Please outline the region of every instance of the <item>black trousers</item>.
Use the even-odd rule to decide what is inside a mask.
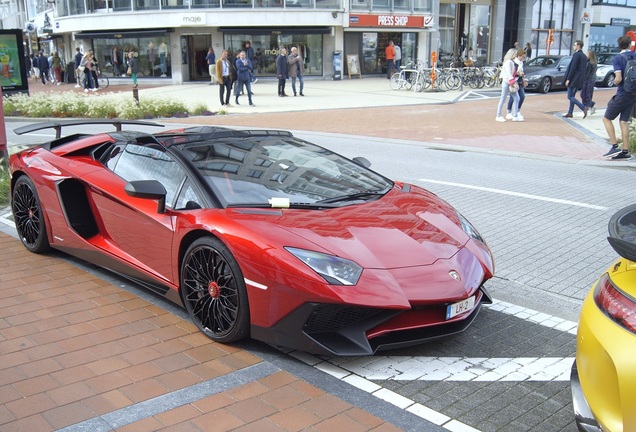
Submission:
[[[279,78],[278,81],[278,95],[282,95],[285,94],[285,89],[286,79],[284,78]]]
[[[219,94],[221,105],[225,105],[229,104],[231,93],[232,84],[231,77],[227,76],[223,76],[223,80],[219,85]]]

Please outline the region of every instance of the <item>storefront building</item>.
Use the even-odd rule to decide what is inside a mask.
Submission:
[[[246,41],[251,41],[255,52],[255,76],[272,78],[275,74],[275,59],[282,47],[298,46],[304,58],[307,76],[332,78],[334,52],[358,57],[362,75],[386,73],[384,49],[390,39],[402,48],[403,64],[420,59],[429,67],[432,51],[443,62],[450,59],[471,57],[480,64],[495,63],[516,40],[522,46],[529,41],[539,53],[549,25],[557,29],[557,52],[567,50],[575,30],[575,11],[582,0],[192,0],[58,0],[54,3],[39,0],[27,3],[27,14],[38,29],[32,34],[33,50],[56,51],[68,62],[72,61],[76,46],[84,52],[93,50],[102,71],[112,77],[123,77],[125,56],[132,51],[139,54],[142,79],[179,83],[209,80],[205,57],[210,46],[218,56],[223,48],[233,52],[243,49]]]

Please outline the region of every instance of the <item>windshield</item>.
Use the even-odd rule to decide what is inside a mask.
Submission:
[[[361,197],[363,193],[371,195],[376,192],[386,193],[392,185],[391,181],[376,173],[333,152],[290,136],[224,137],[204,142],[192,143],[183,146],[182,151],[192,162],[207,182],[225,205],[268,205],[273,199],[294,204],[311,204],[316,202],[349,196]]]

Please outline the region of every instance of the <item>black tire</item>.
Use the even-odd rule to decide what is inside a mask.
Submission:
[[[109,78],[104,75],[99,75],[98,78],[99,89],[104,89],[108,88],[109,84]]]
[[[35,186],[32,180],[24,174],[17,179],[16,183],[13,189],[12,200],[12,210],[17,232],[24,247],[31,252],[36,253],[41,253],[50,249],[45,221],[41,203]]]
[[[550,77],[544,77],[541,81],[539,86],[538,89],[540,93],[546,94],[551,90],[552,84]]]
[[[215,341],[223,343],[234,342],[249,336],[250,316],[246,288],[240,268],[228,249],[218,239],[211,237],[204,237],[193,242],[187,250],[181,264],[181,282],[180,287],[182,299],[190,318],[205,335]]]
[[[615,86],[615,77],[614,73],[609,73],[606,77],[605,79],[604,86],[610,88]]]

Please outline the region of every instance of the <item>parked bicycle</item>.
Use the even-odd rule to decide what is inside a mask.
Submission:
[[[413,86],[414,80],[414,76],[418,73],[413,62],[409,62],[405,65],[400,67],[400,71],[395,73],[391,76],[390,83],[392,90],[398,90],[404,88],[410,91]]]
[[[109,85],[109,80],[107,76],[106,76],[100,71],[97,76],[97,80],[99,89],[106,89]]]

